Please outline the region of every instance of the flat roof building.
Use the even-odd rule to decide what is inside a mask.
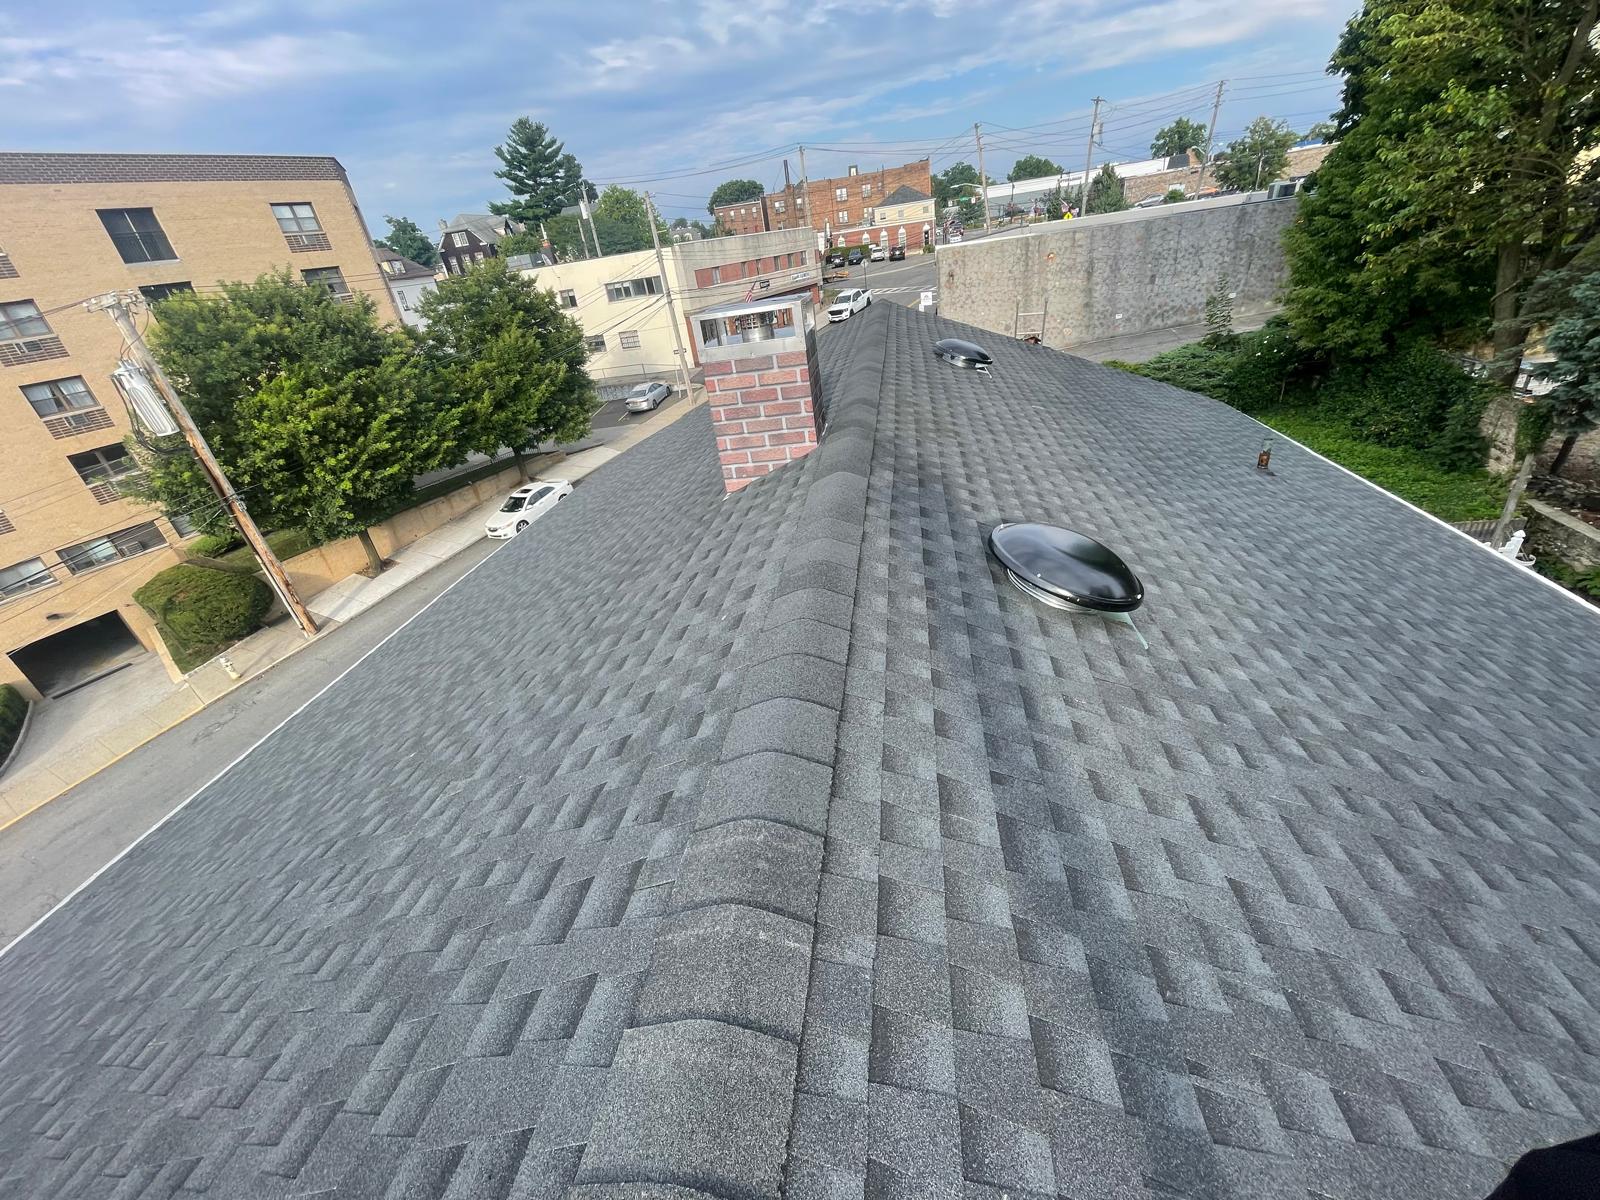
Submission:
[[[111,377],[122,348],[122,337],[106,314],[87,311],[81,301],[110,291],[138,291],[151,303],[171,294],[282,270],[342,297],[367,295],[387,322],[400,319],[362,215],[341,163],[325,156],[0,153],[0,420],[5,430],[5,469],[0,472],[0,682],[15,685],[32,699],[71,687],[110,664],[153,651],[177,674],[148,617],[131,598],[135,587],[182,557],[179,547],[191,530],[124,496],[121,487],[136,465],[124,444],[132,426]]]

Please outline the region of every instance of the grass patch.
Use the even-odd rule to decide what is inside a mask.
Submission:
[[[1360,439],[1339,421],[1307,412],[1278,410],[1256,413],[1257,419],[1443,520],[1454,522],[1498,517],[1506,496],[1508,481],[1483,469],[1447,469],[1422,451],[1405,447],[1380,445]]]
[[[4,762],[15,744],[29,709],[29,703],[16,688],[10,685],[0,684],[0,762]]]

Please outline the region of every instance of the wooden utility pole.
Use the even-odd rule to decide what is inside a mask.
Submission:
[[[201,433],[159,364],[149,352],[129,313],[124,296],[118,293],[109,293],[84,303],[90,311],[101,310],[109,314],[153,385],[162,397],[181,433],[196,456],[205,475],[241,534],[257,556],[271,585],[308,639],[319,631],[314,617],[298,596],[287,573],[234,490]]]
[[[809,192],[809,178],[807,171],[804,145],[799,145],[798,154],[800,174],[800,195],[806,209],[806,226],[815,229],[812,219]]]
[[[1103,98],[1096,96],[1093,100],[1093,107],[1087,143],[1085,165],[1080,201],[1079,217],[1088,216],[1087,210],[1090,188],[1090,172],[1092,168],[1093,150],[1098,137],[1099,113]]]
[[[1492,549],[1499,550],[1505,543],[1509,535],[1509,527],[1513,519],[1521,497],[1531,476],[1535,463],[1535,453],[1529,452],[1524,458],[1510,486],[1502,512],[1495,525],[1490,538],[1489,544]]]
[[[655,255],[664,288],[669,316],[671,322],[677,360],[679,382],[687,403],[690,393],[690,383],[679,313],[676,302],[676,293],[668,276],[659,236],[657,217],[651,194],[647,191],[644,196]]]
[[[1215,94],[1213,108],[1207,129],[1206,144],[1195,187],[1196,196],[1202,190],[1206,173],[1210,162],[1226,80],[1219,80]]]
[[[984,154],[980,124],[975,121],[974,128],[978,161],[979,185],[979,198],[983,208],[984,226],[986,232],[990,232],[992,227],[987,194],[987,177],[984,165]]]

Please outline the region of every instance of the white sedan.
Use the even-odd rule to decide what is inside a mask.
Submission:
[[[515,536],[550,509],[561,499],[573,491],[572,483],[564,480],[537,480],[513,490],[499,510],[489,518],[486,527],[488,538],[507,539]]]
[[[831,324],[846,320],[855,313],[864,310],[872,301],[871,289],[845,289],[838,293],[834,301],[826,311]]]
[[[652,411],[672,395],[672,388],[660,380],[638,384],[630,391],[625,399],[625,407],[630,412]]]

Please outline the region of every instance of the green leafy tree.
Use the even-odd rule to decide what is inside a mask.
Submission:
[[[943,216],[949,204],[956,204],[962,220],[968,222],[982,219],[982,205],[973,187],[979,183],[979,173],[970,163],[958,162],[943,172],[933,176],[934,192],[939,214]]]
[[[1052,160],[1037,155],[1029,154],[1016,160],[1007,175],[1007,181],[1014,182],[1021,180],[1035,179],[1062,174],[1062,168]]]
[[[510,201],[490,203],[490,212],[530,224],[559,213],[564,206],[575,203],[582,180],[582,171],[578,162],[542,123],[520,117],[512,124],[505,143],[496,147],[494,152],[503,165],[495,173],[513,195]]]
[[[710,195],[707,205],[708,214],[714,215],[716,207],[726,204],[741,203],[760,200],[764,194],[764,187],[759,181],[748,179],[732,179],[719,184]]]
[[[1150,145],[1151,157],[1168,157],[1183,154],[1191,148],[1196,148],[1203,157],[1208,132],[1207,126],[1184,117],[1180,117],[1157,131]]]
[[[1090,181],[1086,212],[1092,214],[1122,211],[1130,207],[1125,195],[1123,183],[1111,163],[1106,163]]]
[[[1310,127],[1306,134],[1307,139],[1314,139],[1322,143],[1327,143],[1336,139],[1336,127],[1333,121],[1318,121]]]
[[[284,273],[224,286],[220,294],[185,293],[168,299],[150,335],[153,351],[257,520],[269,528],[304,527],[325,535],[356,532],[353,524],[373,514],[372,496],[404,495],[375,479],[417,462],[423,471],[459,457],[450,414],[426,379],[402,370],[415,356],[406,334],[379,325],[370,300],[336,301],[325,290],[303,286]],[[199,527],[217,533],[228,527],[217,501],[178,437],[135,448],[143,470],[140,495],[171,513],[195,513]],[[306,463],[312,454],[328,457],[315,475],[297,483],[285,462]],[[290,422],[304,443],[286,444],[287,434],[269,428],[279,418]],[[405,449],[389,449],[389,440],[403,423]],[[373,397],[373,391],[394,387],[394,398]],[[336,503],[340,488],[349,492],[349,503]],[[273,388],[270,404],[260,398]]]
[[[1172,187],[1168,189],[1163,198],[1163,204],[1181,203],[1187,199],[1187,194],[1182,187]]]
[[[496,247],[498,258],[502,260],[519,255],[534,255],[536,260],[543,247],[543,239],[537,228],[519,231],[503,238]],[[564,219],[557,217],[545,222],[546,228],[552,222]]]
[[[526,479],[523,451],[542,442],[571,442],[587,434],[596,404],[594,387],[585,369],[586,354],[582,329],[560,309],[553,295],[507,269],[501,260],[489,260],[468,274],[447,279],[421,300],[419,310],[428,323],[422,336],[424,352],[452,397],[451,407],[460,419],[460,438],[465,449],[492,455],[509,445]]]
[[[1250,191],[1274,181],[1287,165],[1289,150],[1300,137],[1283,122],[1259,116],[1247,126],[1243,136],[1229,143],[1214,165],[1214,172],[1219,184],[1227,190]]]
[[[384,220],[389,224],[389,234],[377,243],[423,266],[437,267],[441,259],[432,240],[410,218],[385,215]]]
[[[1047,196],[1045,204],[1045,215],[1048,220],[1060,220],[1063,214],[1062,190],[1058,187]]]
[[[594,225],[604,253],[609,254],[646,249],[653,246],[645,199],[639,192],[617,185],[610,185],[602,191],[593,209]],[[658,232],[669,232],[658,216]]]
[[[1348,24],[1330,66],[1345,75],[1343,104],[1335,119],[1339,141],[1329,153],[1287,239],[1292,281],[1285,300],[1298,339],[1328,355],[1384,354],[1403,335],[1492,337],[1496,381],[1504,385],[1515,371],[1533,317],[1526,307],[1534,278],[1567,265],[1597,229],[1596,164],[1586,152],[1600,140],[1600,58],[1591,39],[1596,20],[1595,0],[1558,0],[1534,6],[1501,0],[1448,4],[1406,0],[1373,0]],[[1505,429],[1522,405],[1507,393],[1495,402],[1495,425]]]
[[[239,406],[237,424],[241,452],[233,482],[267,496],[276,519],[303,528],[322,539],[356,535],[366,552],[370,572],[377,575],[384,565],[368,529],[403,507],[414,491],[414,476],[456,460],[457,414],[436,401],[431,377],[413,351],[403,343],[381,361],[329,379],[308,368],[299,366],[268,382]]]

